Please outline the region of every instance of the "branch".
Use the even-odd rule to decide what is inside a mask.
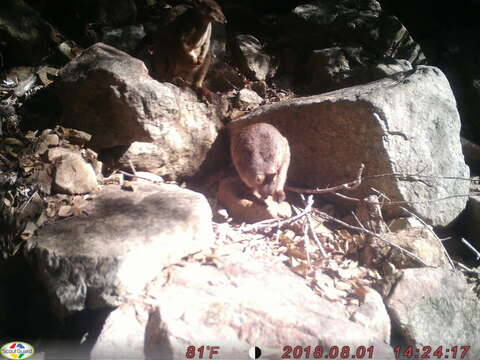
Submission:
[[[407,178],[405,179],[411,178],[415,180],[414,178],[433,179],[440,179],[457,180],[472,181],[475,179],[467,178],[450,176],[446,176],[424,175],[420,175],[420,173],[424,170],[422,170],[418,173],[413,174],[405,173],[388,173],[373,175],[366,176],[365,179],[370,179],[384,177],[388,177]]]
[[[480,255],[479,251],[470,244],[466,239],[462,238],[461,237],[461,241],[476,255],[476,260],[478,261],[480,259]]]
[[[423,224],[433,235],[440,245],[450,264],[453,270],[454,269],[455,269],[453,262],[448,253],[443,245],[443,244],[439,237],[438,237],[430,226],[418,216],[404,207],[400,207],[400,208],[413,216]]]
[[[271,219],[265,220],[243,227],[242,230],[246,232],[263,228],[266,228],[274,226],[279,227],[293,222],[301,218],[312,211],[313,201],[313,197],[308,197],[306,206],[304,210],[298,214],[289,218],[283,220],[275,219]]]
[[[314,232],[312,217],[310,213],[306,214],[307,223],[311,232],[313,238],[315,242],[319,248],[323,256],[326,257],[328,256],[317,235],[315,231]],[[313,205],[312,195],[309,196],[306,203],[304,196],[301,193],[302,202],[303,200],[304,204],[308,203],[311,200]]]
[[[363,228],[350,225],[323,212],[319,210],[315,209],[315,211],[318,215],[326,220],[335,222],[347,228],[365,233],[374,237],[375,237],[383,242],[409,256],[415,260],[420,264],[426,267],[432,267],[427,264],[420,258],[416,255],[409,251],[401,247],[400,246],[385,239],[379,235],[369,230]]]
[[[361,184],[362,180],[362,176],[365,165],[362,163],[358,171],[357,178],[354,180],[343,184],[328,188],[320,189],[319,188],[315,189],[307,189],[288,186],[285,188],[288,190],[294,192],[306,194],[317,194],[332,193],[337,191],[346,190],[352,190],[358,188]]]

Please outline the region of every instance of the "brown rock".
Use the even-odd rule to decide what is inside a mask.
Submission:
[[[54,84],[53,89],[63,108],[61,123],[67,127],[85,131],[92,135],[90,146],[96,151],[106,156],[110,151],[118,159],[131,144],[138,144],[132,148],[128,158],[138,170],[149,171],[161,176],[169,175],[173,178],[180,176],[190,176],[196,172],[204,160],[216,137],[221,124],[216,105],[199,102],[196,95],[189,89],[181,89],[171,84],[158,82],[150,77],[144,63],[123,52],[102,43],[97,43],[86,50],[63,68]],[[116,149],[123,149],[117,153]]]
[[[230,216],[239,222],[243,222],[252,223],[273,218],[290,217],[292,212],[290,205],[286,202],[279,202],[273,201],[270,197],[263,201],[255,197],[242,181],[239,177],[232,177],[221,180],[218,192],[218,200],[227,210]]]
[[[449,268],[449,263],[442,246],[432,233],[431,231],[424,227],[417,227],[403,230],[396,233],[388,233],[382,234],[383,238],[413,253],[422,259],[426,263],[431,266]],[[375,239],[374,251],[379,258],[386,258],[399,269],[422,266],[418,262],[396,249],[393,249],[385,243]]]
[[[59,161],[57,166],[53,185],[55,192],[67,194],[79,194],[96,192],[98,189],[96,174],[92,166],[85,161],[80,154],[66,152],[57,159]]]

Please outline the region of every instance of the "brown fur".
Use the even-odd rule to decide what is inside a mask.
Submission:
[[[226,20],[218,4],[213,0],[193,0],[190,7],[176,18],[167,26],[158,31],[154,48],[153,63],[154,76],[157,80],[191,85],[197,90],[203,89],[203,82],[211,62],[211,52],[210,47],[211,27],[213,22],[224,23]]]
[[[218,196],[218,200],[227,210],[229,215],[237,221],[252,223],[268,219],[275,218],[290,217],[292,212],[289,204],[285,202],[280,203],[269,199],[262,201],[253,196],[250,189],[246,187],[242,180],[238,176],[222,179],[219,185]]]
[[[266,123],[259,123],[248,126],[243,129],[231,139],[231,153],[232,161],[241,179],[254,193],[257,192],[263,200],[271,194],[276,202],[282,202],[285,198],[284,187],[290,160],[290,151],[288,142],[274,126]]]

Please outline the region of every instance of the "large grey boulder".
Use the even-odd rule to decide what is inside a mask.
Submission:
[[[35,272],[48,291],[49,300],[55,314],[60,317],[88,308],[93,309],[111,306],[118,306],[126,297],[141,293],[146,284],[161,273],[162,269],[187,255],[209,247],[213,240],[213,234],[211,226],[211,210],[206,200],[202,195],[171,185],[139,184],[134,192],[123,191],[114,185],[106,186],[98,196],[85,209],[86,214],[44,226],[32,240],[36,245],[25,253]]]
[[[369,290],[365,295],[363,301],[356,312],[352,315],[351,320],[367,328],[386,343],[390,343],[391,331],[391,321],[382,298],[380,294],[374,290]]]
[[[452,178],[447,179],[438,177],[450,177],[469,178],[469,170],[464,161],[460,141],[460,121],[454,96],[447,79],[439,69],[420,65],[415,71],[400,73],[396,76],[370,83],[315,96],[301,98],[262,107],[229,125],[230,132],[234,133],[250,123],[267,122],[277,127],[288,140],[291,148],[291,159],[287,184],[305,187],[325,187],[350,181],[354,178],[361,163],[366,165],[363,184],[358,190],[349,194],[363,198],[368,195],[373,187],[383,192],[393,201],[412,201],[405,205],[433,225],[447,225],[465,208],[466,197],[453,197],[440,201],[434,201],[458,194],[468,194],[469,181]],[[402,177],[387,176],[372,178],[368,176],[391,173],[420,174],[428,177],[416,179],[408,176]],[[383,208],[387,215],[396,215],[395,207],[389,206]]]
[[[191,89],[183,89],[168,83],[160,83],[150,77],[144,63],[119,50],[101,43],[97,43],[86,50],[63,68],[54,84],[53,89],[62,105],[63,111],[60,122],[66,126],[85,131],[92,135],[91,146],[97,151],[108,149],[127,148],[133,143],[129,158],[137,169],[153,172],[161,176],[169,174],[172,178],[191,175],[197,171],[216,137],[221,124],[215,105],[208,105],[199,101]]]
[[[151,358],[184,359],[188,346],[207,344],[219,346],[218,358],[247,358],[249,349],[256,345],[260,346],[265,357],[273,356],[280,358],[283,347],[290,344],[310,346],[323,345],[326,352],[330,346],[351,346],[352,353],[359,346],[375,346],[375,359],[393,359],[392,349],[383,341],[383,337],[349,320],[342,305],[333,303],[319,296],[306,286],[303,280],[292,273],[286,266],[275,259],[234,253],[220,259],[216,266],[207,266],[192,262],[183,267],[171,268],[167,282],[160,280],[150,286],[146,299],[123,305],[110,314],[92,351],[91,359],[116,358],[127,355],[133,358]]]
[[[398,282],[386,304],[393,321],[404,337],[408,344],[415,345],[420,349],[424,346],[431,346],[434,352],[440,345],[445,349],[458,345],[459,357],[461,352],[460,346],[472,346],[465,359],[478,359],[480,354],[480,346],[478,342],[480,334],[480,302],[471,290],[460,272],[449,271],[444,269],[423,268],[403,270],[403,275]]]

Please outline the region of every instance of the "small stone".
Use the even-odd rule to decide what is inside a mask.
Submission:
[[[122,191],[118,185],[105,185],[99,194],[85,205],[84,212],[89,216],[75,216],[43,226],[32,239],[37,245],[30,250],[34,253],[25,253],[35,271],[39,273],[43,285],[49,287],[49,301],[55,315],[60,318],[85,309],[95,309],[119,305],[128,295],[141,293],[152,279],[161,275],[163,268],[177,262],[187,255],[208,249],[212,245],[213,239],[211,220],[211,210],[205,198],[200,194],[171,185],[138,184],[135,192]],[[66,207],[61,213],[66,216],[69,212]]]
[[[263,51],[263,46],[258,39],[251,35],[246,35],[242,34],[237,36],[235,39],[235,44],[236,48],[234,50],[238,59],[240,68],[243,73],[254,80],[265,80],[270,71],[271,65],[271,57]]]
[[[60,162],[57,166],[54,182],[54,188],[56,192],[67,194],[79,194],[96,192],[98,188],[96,176],[95,172],[90,164],[88,164],[79,154],[71,153],[62,156]]]
[[[244,88],[239,92],[237,97],[236,99],[237,105],[240,109],[244,110],[251,109],[259,105],[263,102],[263,98],[260,97],[255,91],[248,89]]]
[[[283,218],[290,217],[292,213],[290,205],[286,202],[277,203],[270,197],[263,201],[254,197],[249,190],[244,184],[239,177],[232,177],[221,180],[218,193],[218,200],[227,210],[230,216],[237,221],[242,222],[254,223],[263,220],[274,218]]]
[[[405,217],[407,218],[401,217],[403,218],[397,218],[393,220],[392,221],[389,225],[389,229],[393,232],[397,232],[401,230],[408,229],[416,227],[420,227],[424,226],[419,220],[413,217]]]

